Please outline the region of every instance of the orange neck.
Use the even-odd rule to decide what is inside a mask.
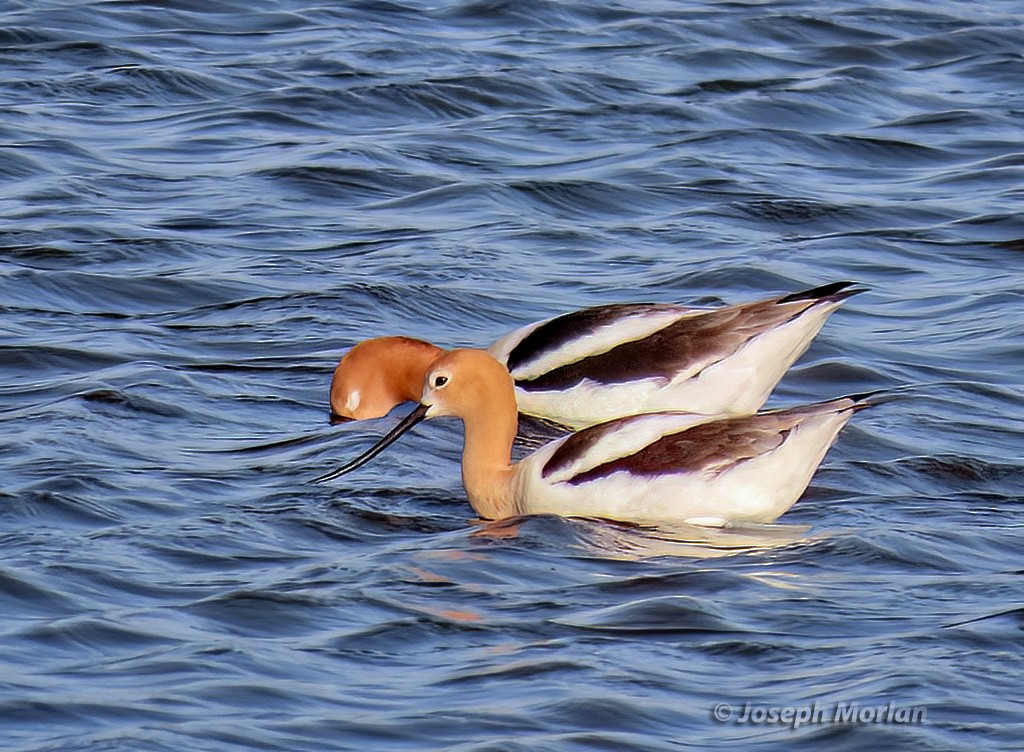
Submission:
[[[480,517],[486,519],[501,519],[520,514],[519,505],[515,496],[512,482],[514,467],[511,462],[511,450],[518,426],[515,398],[509,382],[508,394],[494,395],[471,414],[463,417],[465,429],[465,443],[462,461],[462,479],[471,505]]]

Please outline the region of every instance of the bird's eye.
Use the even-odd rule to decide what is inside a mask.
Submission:
[[[433,384],[434,388],[440,388],[444,386],[448,381],[448,377],[443,375],[439,375],[434,377]]]

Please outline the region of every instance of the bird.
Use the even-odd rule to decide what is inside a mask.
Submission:
[[[511,373],[519,412],[574,430],[631,414],[676,410],[712,415],[751,414],[760,408],[791,365],[806,350],[831,313],[847,298],[865,290],[845,281],[768,299],[717,308],[694,308],[671,304],[626,303],[585,308],[528,325],[501,337],[487,349]],[[347,352],[336,367],[330,389],[331,422],[378,418],[405,401],[418,401],[427,367],[444,351],[431,343],[410,337],[390,336],[361,341]]]
[[[443,353],[428,367],[418,407],[375,445],[345,466],[314,479],[323,483],[362,466],[424,418],[455,417],[464,423],[462,481],[471,507],[482,520],[496,520],[523,515],[546,514],[604,519],[646,525],[677,523],[721,525],[733,522],[769,523],[777,519],[799,499],[834,440],[852,414],[870,405],[870,393],[743,416],[712,416],[676,411],[632,415],[593,425],[550,442],[514,464],[510,458],[517,427],[517,403],[512,378],[503,364],[485,350],[457,349]]]

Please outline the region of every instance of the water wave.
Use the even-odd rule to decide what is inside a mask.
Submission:
[[[9,750],[332,749],[676,749],[682,740],[791,749],[1018,747],[1022,488],[1021,289],[1021,23],[1005,2],[850,4],[824,12],[811,3],[602,6],[578,2],[370,0],[342,5],[128,0],[60,5],[13,0],[0,11],[0,313],[0,608],[0,732]],[[855,416],[796,506],[774,526],[659,529],[539,516],[486,524],[474,519],[459,480],[460,426],[432,420],[365,469],[329,487],[309,482],[331,464],[367,446],[398,419],[329,426],[326,394],[336,359],[364,336],[410,334],[447,346],[488,344],[514,327],[588,305],[645,300],[721,306],[842,279],[870,288],[838,310],[771,400],[780,406],[882,388],[891,398]],[[770,726],[712,722],[715,704],[803,705],[817,701],[926,706],[927,724]],[[551,437],[534,429],[516,456]]]

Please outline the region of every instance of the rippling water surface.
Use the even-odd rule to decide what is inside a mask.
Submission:
[[[5,750],[341,750],[1010,749],[1024,739],[1024,568],[1024,271],[1024,30],[1018,2],[555,2],[551,0],[357,3],[15,0],[0,4],[0,728]],[[789,405],[859,390],[900,387],[902,398],[856,416],[800,501],[775,527],[714,533],[633,530],[594,522],[536,518],[485,527],[473,523],[458,474],[459,426],[430,423],[364,470],[326,488],[308,480],[372,441],[395,420],[329,427],[325,395],[336,358],[358,338],[402,332],[448,345],[485,344],[518,325],[583,305],[635,300],[714,304],[762,297],[847,278],[871,288],[841,308],[771,401]],[[924,707],[924,723],[738,723],[742,707],[798,704]],[[724,702],[733,712],[723,723],[711,713]]]

